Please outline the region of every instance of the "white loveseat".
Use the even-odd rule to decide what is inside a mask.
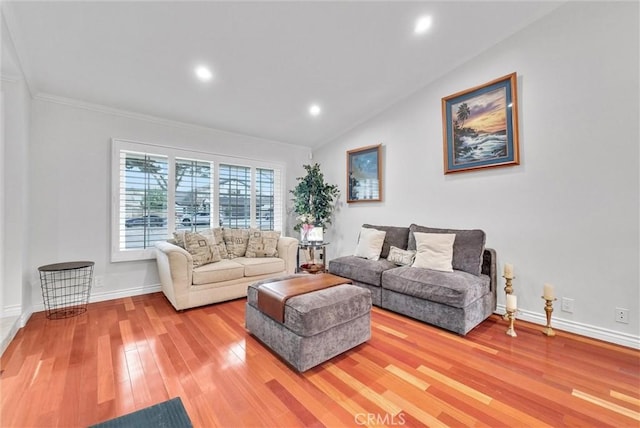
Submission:
[[[239,298],[246,297],[248,285],[254,282],[273,277],[294,273],[296,269],[298,245],[298,240],[290,237],[279,237],[277,247],[277,257],[239,257],[231,259],[224,259],[217,262],[194,267],[193,258],[189,252],[177,245],[167,242],[156,242],[156,256],[160,279],[163,292],[176,310],[180,310]]]

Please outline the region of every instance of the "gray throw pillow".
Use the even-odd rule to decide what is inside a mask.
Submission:
[[[390,247],[394,246],[400,249],[407,249],[409,233],[409,228],[405,227],[387,226],[378,226],[367,224],[363,224],[363,228],[370,228],[385,231],[386,233],[381,253],[379,258],[388,258]]]
[[[453,269],[463,271],[478,276],[481,274],[482,261],[486,238],[484,231],[476,229],[470,230],[442,229],[433,228],[411,224],[408,245],[408,250],[416,250],[416,242],[413,232],[430,233],[440,233],[455,234],[456,236],[453,246],[453,259],[452,261]]]

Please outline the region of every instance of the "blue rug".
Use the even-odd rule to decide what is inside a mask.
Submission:
[[[191,428],[193,427],[180,398],[178,397],[172,399],[104,422],[92,426],[89,428],[119,428],[132,427],[139,428]]]

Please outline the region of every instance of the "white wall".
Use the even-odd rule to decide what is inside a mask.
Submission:
[[[485,229],[488,246],[497,249],[500,270],[506,261],[515,265],[514,287],[523,318],[543,322],[542,286],[546,281],[555,285],[558,296],[576,299],[574,313],[561,312],[557,301],[553,317],[555,326],[637,347],[640,330],[639,226],[639,28],[637,3],[569,3],[530,27],[494,47],[357,128],[314,152],[314,159],[321,163],[327,180],[340,184],[343,201],[346,194],[345,151],[382,142],[384,157],[384,202],[376,203],[340,204],[334,226],[330,227],[331,257],[353,253],[361,223],[400,225],[418,224],[439,227]],[[514,71],[518,72],[521,166],[443,175],[441,98],[494,79]],[[630,324],[614,323],[614,310],[617,306],[630,309]],[[503,283],[498,294],[500,305],[504,304]]]
[[[25,284],[25,280],[28,276],[27,259],[28,213],[27,196],[29,164],[28,157],[30,96],[23,80],[3,81],[4,115],[4,142],[3,229],[4,280],[3,295],[3,307],[8,314],[17,315],[21,313],[24,295],[30,296],[29,291]]]
[[[16,317],[22,314],[25,308],[25,298],[30,301],[31,295],[28,283],[29,269],[27,265],[28,253],[28,213],[27,196],[29,163],[28,154],[31,97],[20,68],[15,66],[16,58],[14,49],[2,20],[2,109],[2,139],[0,161],[0,190],[2,188],[0,208],[0,257],[0,292],[3,296],[0,300],[0,317]]]
[[[0,198],[0,319],[4,318],[4,304],[5,262],[5,200],[4,196],[6,192],[5,185],[5,129],[5,111],[4,102],[5,96],[4,91],[0,90],[0,188],[2,191]]]
[[[92,290],[93,300],[154,291],[159,282],[155,260],[110,263],[111,138],[119,138],[181,148],[282,163],[286,165],[286,187],[290,188],[302,169],[301,165],[308,159],[309,150],[305,148],[198,127],[182,125],[162,120],[147,120],[131,114],[109,113],[109,109],[83,108],[78,103],[40,96],[33,101],[33,125],[29,155],[30,167],[29,196],[30,214],[29,266],[35,276],[38,266],[61,261],[92,260],[96,262],[94,274],[104,276],[105,288]],[[33,303],[35,308],[42,308],[42,300],[39,294],[39,282],[33,279]]]
[[[30,314],[31,289],[29,281],[28,252],[27,240],[28,234],[28,199],[27,194],[29,165],[28,155],[31,97],[21,69],[18,65],[14,47],[5,25],[3,13],[0,24],[2,33],[1,42],[1,51],[0,92],[1,102],[0,121],[1,125],[0,136],[0,354],[4,351],[20,327],[24,326]]]

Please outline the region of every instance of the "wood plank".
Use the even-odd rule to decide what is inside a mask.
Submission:
[[[0,426],[86,426],[180,396],[195,427],[278,426],[307,427],[380,426],[420,426],[575,426],[598,427],[638,426],[640,421],[640,351],[560,331],[553,339],[539,333],[542,327],[517,320],[518,338],[505,336],[506,323],[494,315],[463,337],[379,308],[372,309],[372,338],[366,343],[302,374],[298,373],[244,329],[245,298],[176,313],[161,293],[155,293],[90,304],[87,314],[63,320],[47,320],[43,313],[36,313],[19,332],[0,359]]]
[[[635,420],[640,422],[640,413],[597,397],[578,390],[573,390],[572,395],[607,409],[621,414]]]

